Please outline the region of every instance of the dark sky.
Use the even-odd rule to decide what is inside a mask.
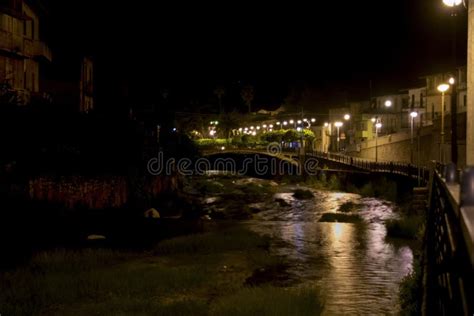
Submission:
[[[100,77],[102,96],[117,92],[118,87],[129,86],[132,94],[139,94],[146,99],[164,86],[189,98],[199,94],[200,99],[218,84],[235,85],[250,83],[256,86],[261,102],[278,103],[286,94],[289,86],[304,84],[322,89],[344,91],[352,99],[365,98],[368,94],[369,79],[373,81],[374,90],[382,92],[391,92],[418,84],[419,76],[446,68],[452,60],[450,14],[439,0],[333,1],[314,1],[307,4],[286,1],[281,4],[275,1],[262,4],[239,2],[219,2],[214,4],[178,2],[136,0],[123,3],[116,1],[78,0],[58,1],[44,1],[51,7],[48,34],[57,57],[79,49],[97,57],[97,73]],[[458,15],[459,22],[458,43],[458,64],[464,64],[466,44],[466,13]]]

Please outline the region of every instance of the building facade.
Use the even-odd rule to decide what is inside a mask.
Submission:
[[[457,113],[465,113],[467,109],[467,67],[460,67],[453,71],[429,75],[424,77],[426,81],[426,110],[425,108],[426,116],[425,121],[429,123],[440,118],[442,110],[441,108],[442,100],[442,94],[437,89],[440,84],[447,83],[451,77],[455,78],[457,85],[457,108],[456,106]],[[451,113],[451,95],[452,91],[450,88],[445,94],[444,103],[445,101],[445,114]]]
[[[41,96],[40,91],[41,69],[44,63],[51,62],[52,58],[51,50],[40,38],[41,19],[46,13],[46,12],[39,1],[4,0],[0,2],[0,80],[4,93],[7,91],[16,96],[12,103],[21,104],[26,104],[30,103],[32,97]]]

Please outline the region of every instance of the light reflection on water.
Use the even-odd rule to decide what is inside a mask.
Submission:
[[[398,286],[402,278],[411,271],[413,258],[412,250],[407,246],[398,246],[385,241],[386,229],[383,223],[386,219],[396,217],[393,211],[394,205],[374,198],[362,198],[358,195],[345,193],[321,192],[315,191],[315,199],[302,201],[295,200],[291,193],[280,193],[275,197],[286,200],[292,206],[286,207],[277,207],[259,214],[257,218],[248,223],[254,230],[277,237],[272,249],[276,254],[285,256],[293,263],[290,271],[306,284],[318,286],[324,299],[326,314],[396,314],[398,310]],[[364,218],[364,224],[338,223],[323,223],[317,222],[323,213],[337,211],[340,205],[349,201],[360,204],[359,214]],[[286,192],[292,192],[290,187]]]

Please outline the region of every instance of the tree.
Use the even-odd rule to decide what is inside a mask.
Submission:
[[[248,85],[244,87],[241,92],[241,96],[248,108],[248,113],[251,113],[251,104],[254,98],[255,92],[254,88],[252,86]]]
[[[223,131],[226,138],[230,138],[232,135],[232,131],[239,128],[239,124],[241,120],[240,116],[237,112],[233,111],[233,112],[222,115],[219,122],[219,126]]]
[[[217,96],[219,104],[219,113],[222,115],[224,111],[222,104],[222,98],[224,97],[225,93],[225,89],[222,87],[218,87],[214,90],[214,94]]]

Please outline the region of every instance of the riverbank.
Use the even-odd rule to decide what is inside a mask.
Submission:
[[[108,247],[107,240],[82,250],[40,251],[29,263],[2,275],[0,281],[0,302],[16,315],[42,314],[53,315],[97,314],[106,315],[305,315],[353,313],[358,314],[390,314],[400,312],[399,285],[413,269],[415,247],[411,240],[392,239],[387,232],[386,222],[400,218],[398,204],[384,199],[343,192],[334,188],[325,186],[334,184],[333,179],[321,184],[286,180],[275,181],[219,174],[186,179],[182,193],[188,207],[176,214],[180,219],[173,220],[179,225],[188,222],[197,225],[180,238],[167,235],[166,240],[153,240],[152,236],[163,235],[164,219],[145,219],[148,233],[139,235],[147,242],[142,248]],[[122,231],[122,236],[133,236],[129,231]]]
[[[285,277],[285,264],[280,258],[269,253],[270,240],[268,236],[261,236],[242,227],[222,227],[203,234],[179,237],[161,242],[147,252],[120,252],[104,249],[87,249],[79,251],[58,250],[41,253],[35,256],[28,265],[0,276],[0,305],[5,315],[218,315],[313,315],[320,313],[322,307],[315,288],[290,286],[291,280]]]

